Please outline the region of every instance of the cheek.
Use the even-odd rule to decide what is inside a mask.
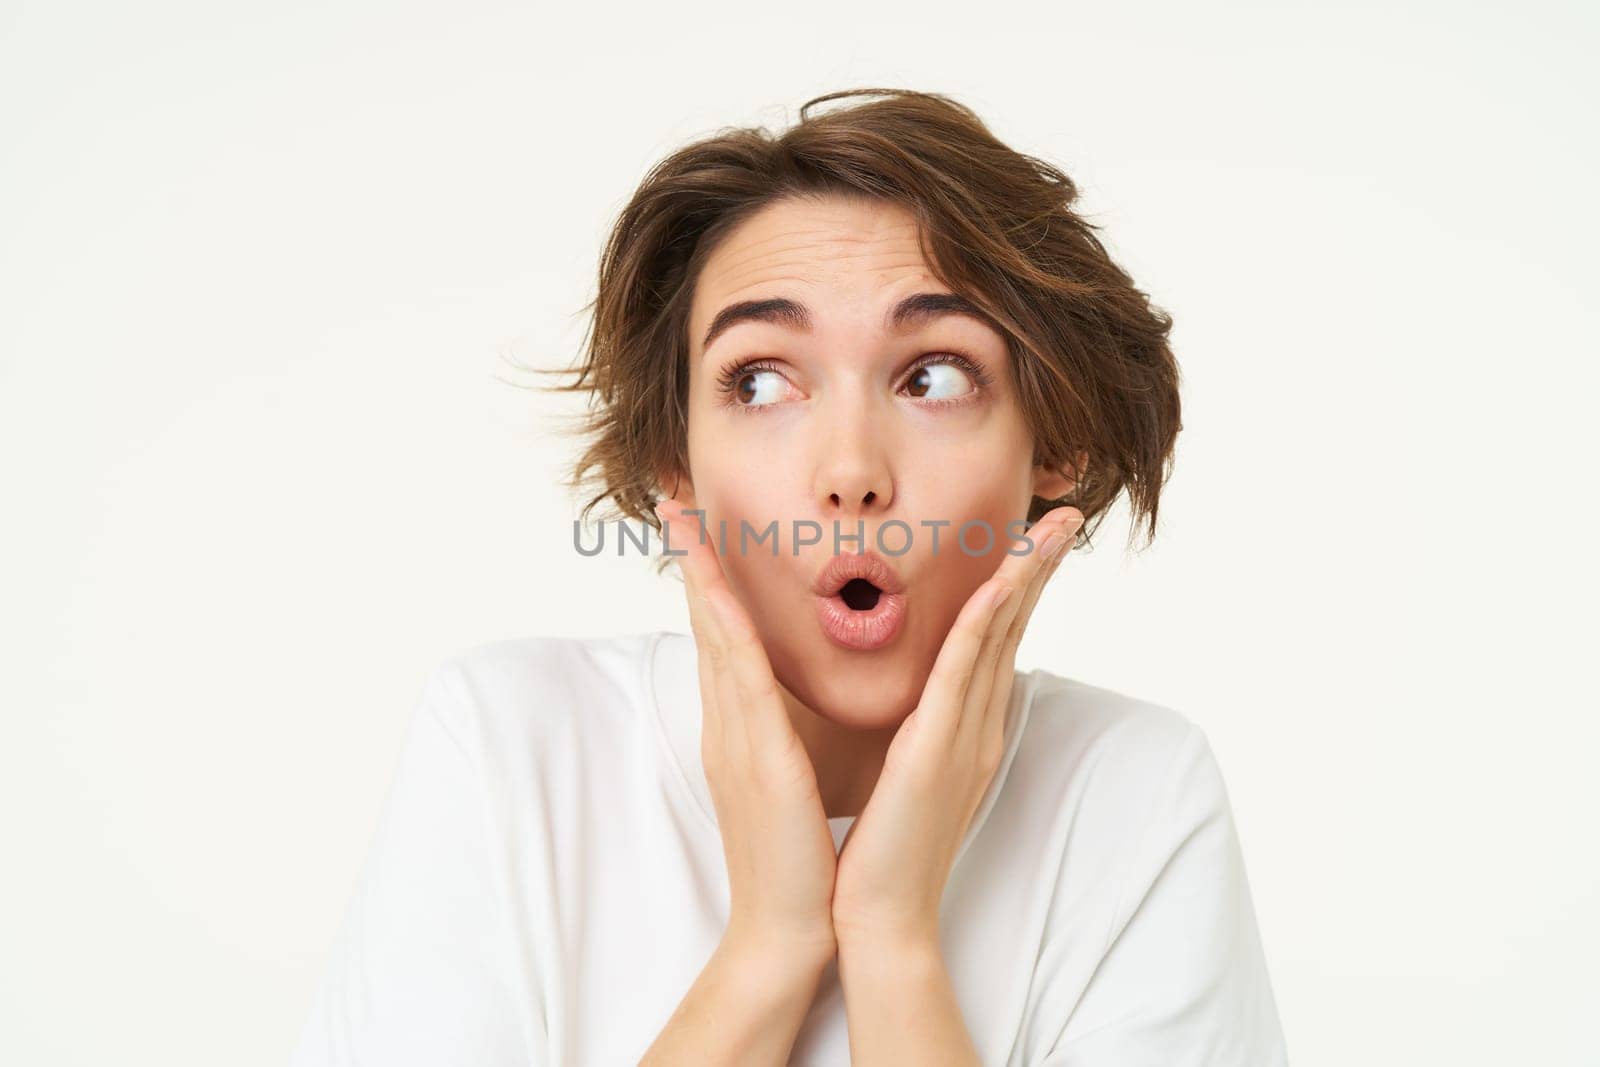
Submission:
[[[969,592],[999,565],[1010,542],[1009,524],[1025,520],[1032,497],[1032,476],[1026,452],[997,448],[983,451],[975,449],[945,465],[945,476],[928,482],[930,489],[923,509],[950,523],[941,529],[937,557],[942,567],[964,575],[988,568],[986,573],[967,584]]]
[[[1032,485],[1028,454],[1011,449],[995,449],[966,460],[958,475],[939,480],[925,510],[950,524],[940,528],[936,552],[928,534],[920,531],[923,558],[919,596],[922,601],[917,636],[929,665],[950,628],[976,589],[991,577],[1004,562],[1027,517]]]
[[[704,511],[705,532],[718,554],[729,585],[765,638],[783,631],[783,619],[793,617],[801,584],[801,574],[807,557],[794,558],[791,545],[792,523],[795,508],[786,476],[749,465],[730,466],[724,457],[716,463],[696,468],[696,505]]]
[[[767,528],[777,522],[781,555],[789,551],[789,530],[796,513],[795,480],[782,470],[758,464],[743,463],[730,467],[725,460],[720,464],[702,465],[694,469],[696,506],[705,511],[703,519],[711,536],[720,536],[721,524],[725,525],[727,552],[738,555],[741,530],[748,530],[749,552],[752,556],[763,554],[771,561],[773,536]],[[757,536],[766,537],[759,545],[754,542]]]
[[[1032,478],[1031,460],[1033,451],[1031,436],[1019,413],[1006,405],[969,417],[970,424],[958,426],[956,416],[933,417],[918,425],[908,425],[899,465],[904,483],[913,488],[924,507],[942,507],[947,519],[958,513],[987,518],[991,512],[1004,511],[1008,501],[1019,495],[1026,497]]]

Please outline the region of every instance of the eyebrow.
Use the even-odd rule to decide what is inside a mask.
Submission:
[[[890,308],[884,319],[885,329],[897,332],[918,326],[947,315],[959,315],[973,318],[1004,335],[1004,330],[992,317],[967,298],[952,293],[918,293],[903,299]],[[702,353],[723,332],[741,322],[766,322],[807,333],[812,329],[811,315],[805,305],[789,298],[778,297],[740,302],[724,307],[713,320],[702,342]]]

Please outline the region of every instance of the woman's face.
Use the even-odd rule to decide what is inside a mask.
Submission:
[[[726,521],[725,573],[760,634],[777,679],[811,710],[841,725],[867,730],[894,726],[914,709],[943,641],[965,601],[997,568],[1034,495],[1059,497],[1072,487],[1062,475],[1032,466],[1033,442],[1013,390],[1006,338],[979,316],[938,309],[893,318],[902,301],[924,294],[952,295],[935,278],[920,249],[914,216],[898,205],[840,198],[777,201],[732,230],[708,258],[694,288],[689,323],[688,471],[679,476],[676,496],[688,508],[702,508],[712,538]],[[873,648],[849,647],[828,634],[813,583],[834,555],[834,522],[843,537],[864,530],[864,542],[840,540],[839,554],[877,553],[903,582],[900,623],[888,640]],[[788,312],[730,318],[721,314],[739,304],[780,299],[792,302]],[[965,552],[955,538],[962,525],[976,519],[995,532],[991,549],[981,524],[968,529]],[[821,539],[796,551],[796,521],[800,536]],[[776,556],[772,537],[754,542],[776,520]],[[741,553],[741,522],[747,523],[752,537]],[[850,607],[833,597],[835,613]]]

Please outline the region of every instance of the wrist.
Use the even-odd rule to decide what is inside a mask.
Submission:
[[[943,967],[943,954],[936,924],[935,926],[892,930],[881,928],[866,930],[839,930],[837,951],[842,969],[848,963],[856,965],[857,969],[912,968]]]
[[[815,981],[837,952],[837,941],[831,928],[796,931],[782,930],[768,924],[731,921],[724,935],[718,949],[752,974]]]

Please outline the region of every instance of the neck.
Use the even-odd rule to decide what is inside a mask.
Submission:
[[[859,816],[879,779],[888,748],[899,725],[876,730],[859,730],[839,725],[811,709],[780,683],[779,687],[792,725],[811,759],[826,817]]]

